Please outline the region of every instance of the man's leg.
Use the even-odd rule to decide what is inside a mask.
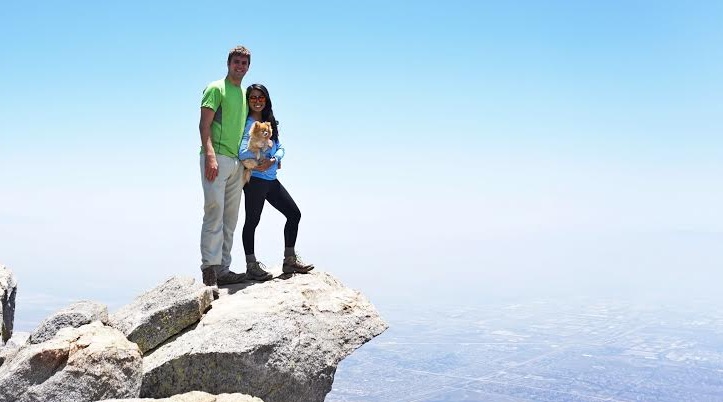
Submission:
[[[200,166],[202,185],[204,196],[204,213],[202,226],[200,247],[202,260],[201,269],[221,264],[222,260],[223,230],[223,219],[226,177],[229,173],[219,162],[219,167],[218,176],[212,181],[207,180],[205,176],[205,155],[200,155]]]
[[[212,183],[205,179],[205,165],[203,155],[201,159],[201,168],[205,202],[204,207],[204,222],[201,239],[202,264],[201,268],[203,281],[207,286],[232,284],[241,282],[245,280],[245,275],[230,272],[223,264],[224,235],[226,230],[223,221],[226,214],[226,208],[234,208],[233,203],[229,206],[226,199],[228,182],[235,176],[238,163],[235,158],[217,155],[218,167],[218,175]],[[238,214],[238,206],[235,206],[236,214]]]
[[[223,231],[222,264],[225,272],[230,267],[232,259],[231,254],[235,229],[237,225],[243,186],[243,167],[238,160],[221,156],[228,160],[234,165],[226,183],[224,208],[223,217]]]

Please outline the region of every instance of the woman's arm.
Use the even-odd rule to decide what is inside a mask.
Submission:
[[[277,149],[276,151],[272,157],[276,159],[276,161],[281,161],[285,154],[285,150],[281,143],[279,143],[281,142],[277,143]]]

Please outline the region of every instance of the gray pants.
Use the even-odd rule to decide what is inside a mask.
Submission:
[[[204,195],[204,213],[200,245],[202,261],[201,269],[210,266],[216,266],[217,273],[227,271],[231,263],[231,253],[234,232],[237,224],[243,184],[242,178],[243,174],[243,167],[238,159],[217,154],[218,174],[214,181],[208,181],[205,177],[205,155],[200,155],[200,164],[202,184]]]

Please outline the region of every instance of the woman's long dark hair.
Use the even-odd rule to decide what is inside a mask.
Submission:
[[[265,107],[262,111],[262,122],[270,122],[272,127],[272,133],[271,140],[272,140],[278,143],[279,141],[278,121],[274,117],[272,106],[272,102],[267,88],[264,85],[256,83],[258,84],[253,84],[247,87],[247,91],[246,95],[248,104],[250,94],[252,90],[257,90],[262,92],[266,99]]]

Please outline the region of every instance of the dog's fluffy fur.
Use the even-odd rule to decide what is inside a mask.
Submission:
[[[249,137],[248,150],[255,153],[255,159],[244,159],[241,162],[244,167],[243,178],[245,184],[249,182],[251,175],[251,170],[257,166],[262,158],[263,154],[272,147],[272,141],[270,140],[272,133],[272,127],[270,122],[254,122],[249,131]]]

